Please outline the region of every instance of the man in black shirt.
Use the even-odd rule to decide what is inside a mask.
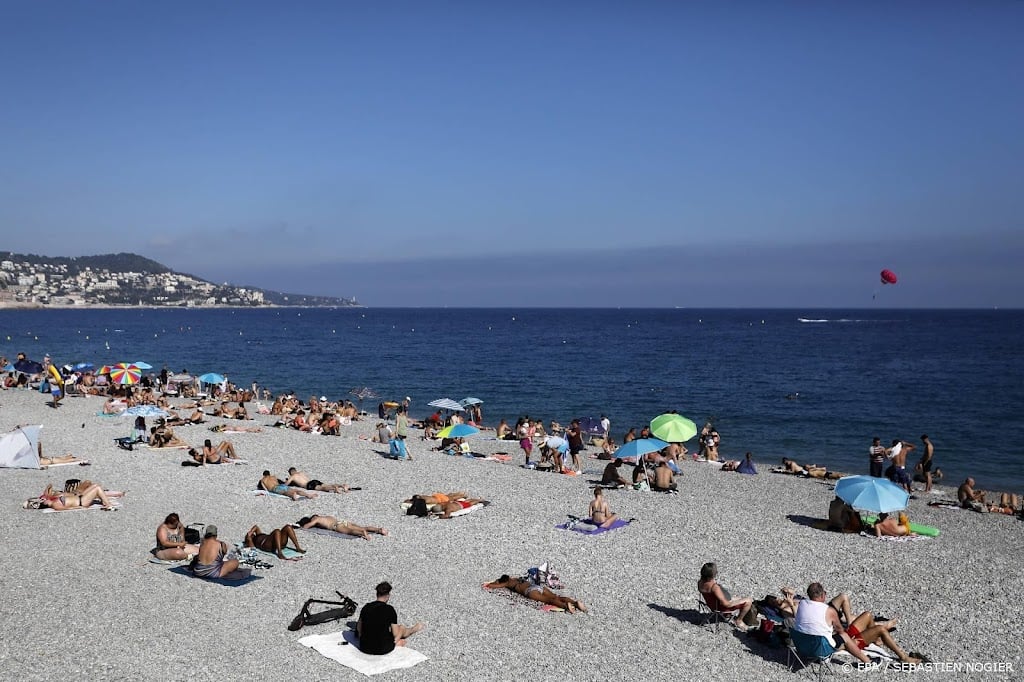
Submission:
[[[407,639],[424,628],[422,622],[410,627],[398,624],[397,611],[388,603],[392,587],[389,582],[383,582],[376,586],[377,599],[364,605],[361,610],[357,624],[357,632],[360,644],[360,650],[368,654],[381,655],[389,653],[397,646],[405,646]]]

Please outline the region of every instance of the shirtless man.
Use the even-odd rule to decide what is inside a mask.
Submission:
[[[300,497],[315,499],[318,495],[314,492],[310,492],[299,488],[286,485],[282,481],[271,475],[269,471],[265,470],[259,484],[259,488],[268,492],[289,497],[293,500],[297,500]]]
[[[313,515],[299,519],[298,524],[302,529],[321,528],[335,532],[360,537],[366,540],[370,540],[370,532],[384,536],[388,536],[388,531],[384,528],[380,527],[360,526],[345,520],[340,520],[333,516]]]
[[[651,490],[662,491],[677,491],[677,485],[674,481],[674,475],[669,466],[668,460],[664,460],[659,464],[655,470],[655,482]]]
[[[620,475],[618,469],[623,463],[622,459],[616,458],[613,462],[609,463],[605,468],[602,476],[601,485],[615,485],[619,487],[626,487],[630,483]]]
[[[294,467],[288,469],[289,476],[285,481],[283,485],[304,488],[308,490],[337,493],[345,493],[349,492],[349,487],[345,484],[325,484],[316,479],[311,479],[306,473],[299,471]]]
[[[975,480],[969,476],[959,487],[957,493],[958,500],[963,508],[978,511],[986,511],[986,506],[985,491],[974,491]]]
[[[932,471],[934,448],[927,434],[921,436],[921,441],[924,443],[922,456],[916,467],[916,471],[920,472],[923,476],[925,480],[925,492],[929,494],[932,490]]]
[[[291,542],[296,552],[305,553],[298,543],[294,529],[290,526],[286,525],[279,529],[273,530],[269,533],[264,533],[255,525],[247,532],[244,543],[246,547],[253,547],[266,552],[274,553],[279,559],[286,560],[282,550]]]
[[[603,495],[603,489],[599,487],[594,489],[594,497],[589,506],[589,516],[594,524],[604,528],[610,527],[619,518],[616,514],[610,511],[608,504]]]
[[[915,449],[914,445],[897,439],[893,439],[891,447],[886,451],[886,458],[891,460],[892,464],[886,473],[889,479],[901,487],[909,493],[913,493],[911,478],[907,473],[905,467],[906,459],[909,452]]]

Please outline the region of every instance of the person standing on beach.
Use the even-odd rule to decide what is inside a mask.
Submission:
[[[365,604],[360,611],[356,629],[359,640],[359,649],[364,653],[374,655],[382,655],[390,653],[396,647],[405,646],[407,639],[424,628],[423,622],[410,627],[399,624],[396,611],[389,603],[392,586],[387,581],[376,585],[376,600]]]
[[[921,458],[915,469],[922,474],[925,480],[925,492],[929,494],[932,490],[932,471],[934,448],[927,434],[923,434],[921,438],[924,450]]]
[[[893,439],[891,448],[886,453],[886,457],[893,461],[886,473],[887,477],[909,493],[913,492],[911,480],[905,469],[906,455],[916,447],[912,444],[897,439]]]
[[[869,469],[870,476],[879,478],[883,477],[883,468],[886,455],[886,449],[881,444],[879,437],[874,437],[869,450],[870,471]]]
[[[395,422],[395,437],[403,442],[403,447],[406,451],[406,455],[407,459],[412,460],[411,454],[408,453],[408,446],[405,442],[408,435],[408,422],[407,411],[408,397],[404,403],[398,407]]]
[[[573,465],[573,469],[578,473],[582,471],[579,454],[584,448],[584,442],[579,419],[573,419],[565,433]]]

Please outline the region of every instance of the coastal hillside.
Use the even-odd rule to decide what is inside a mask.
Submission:
[[[135,254],[122,253],[75,257],[58,257],[0,252],[0,307],[157,306],[176,307],[259,306],[301,306],[324,307],[359,306],[355,299],[288,293],[227,283],[216,284],[190,274],[176,272],[163,264]]]

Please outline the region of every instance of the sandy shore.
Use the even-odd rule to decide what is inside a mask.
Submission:
[[[334,438],[279,429],[223,436],[199,425],[175,430],[193,444],[230,437],[250,466],[180,467],[183,451],[120,450],[112,440],[131,431],[128,419],[98,417],[100,398],[68,398],[54,411],[36,391],[0,391],[0,431],[25,423],[42,423],[45,454],[73,453],[93,461],[90,467],[0,471],[0,536],[5,540],[0,566],[6,587],[0,669],[6,679],[157,680],[270,678],[360,679],[364,677],[296,643],[301,636],[343,630],[343,622],[289,632],[286,627],[308,597],[330,598],[337,589],[362,604],[373,597],[373,585],[386,578],[395,585],[392,601],[404,623],[423,621],[428,625],[410,644],[431,659],[411,669],[386,674],[393,680],[510,680],[765,679],[792,680],[784,649],[771,649],[725,626],[717,632],[697,625],[695,585],[701,563],[717,561],[722,582],[737,596],[762,596],[788,584],[801,590],[818,579],[830,593],[849,592],[855,609],[901,617],[897,641],[938,661],[1013,666],[1014,673],[887,673],[909,679],[1020,679],[1024,630],[1021,522],[1014,518],[927,507],[925,497],[911,502],[910,519],[942,529],[938,539],[892,543],[816,530],[802,520],[825,517],[832,494],[826,483],[767,473],[748,477],[690,461],[684,465],[679,496],[616,490],[606,493],[612,510],[639,523],[593,538],[554,529],[569,513],[584,515],[591,495],[586,479],[599,477],[603,462],[585,459],[586,475],[575,478],[523,470],[517,444],[478,438],[472,442],[478,452],[515,454],[514,465],[431,453],[426,442],[410,439],[414,462],[385,460],[382,447],[364,440],[376,420],[359,421]],[[302,534],[306,558],[257,572],[261,579],[234,589],[183,576],[148,561],[156,527],[173,510],[186,522],[216,523],[222,539],[239,542],[252,524],[273,529],[314,511],[389,529],[391,535],[367,542]],[[479,588],[502,573],[518,574],[548,559],[556,565],[569,592],[590,607],[588,614],[546,613]],[[71,477],[88,478],[127,493],[121,511],[50,513],[22,510],[21,501]],[[292,464],[327,482],[347,482],[364,490],[299,502],[250,496],[263,468],[282,476]],[[427,520],[401,515],[398,502],[412,493],[459,489],[492,501],[485,510],[454,520]]]

